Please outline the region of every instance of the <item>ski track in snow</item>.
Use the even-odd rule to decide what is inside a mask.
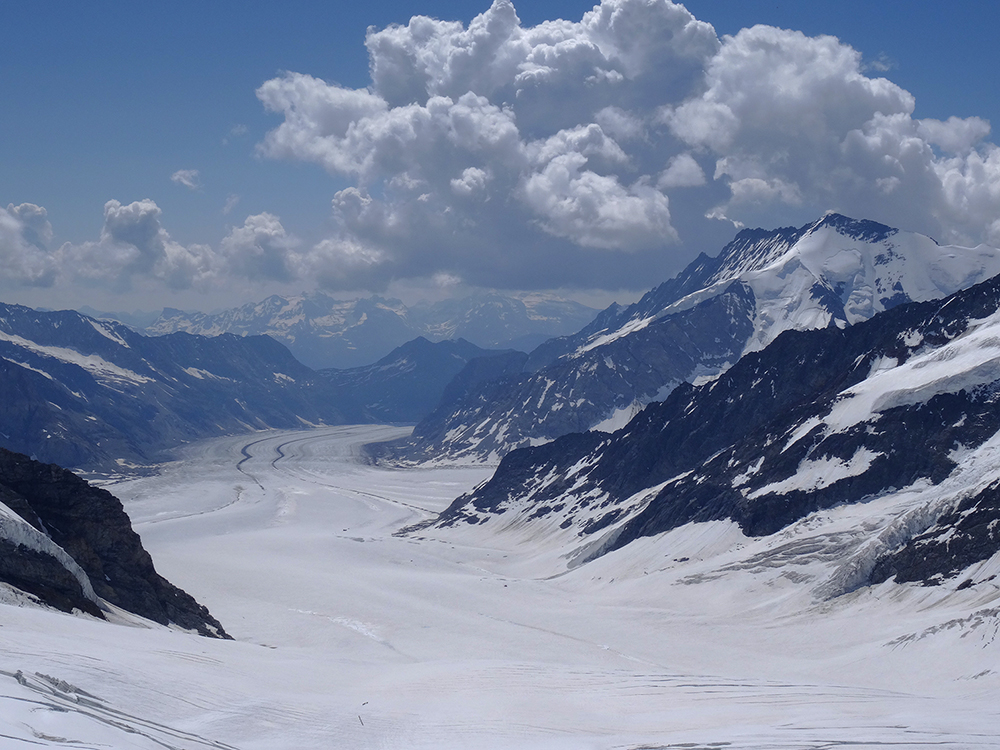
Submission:
[[[161,573],[208,606],[237,641],[215,641],[147,624],[131,627],[8,604],[0,606],[0,747],[254,749],[290,748],[421,748],[584,750],[922,748],[1000,748],[997,586],[985,583],[960,591],[887,584],[826,602],[814,598],[813,583],[836,567],[840,549],[865,513],[890,512],[874,503],[803,522],[785,541],[746,539],[727,523],[701,524],[643,540],[570,571],[554,569],[560,550],[529,548],[517,534],[492,536],[475,527],[393,536],[401,528],[426,519],[491,474],[481,465],[388,470],[359,462],[361,444],[405,435],[401,428],[362,426],[262,433],[195,444],[159,475],[108,485],[124,503]],[[769,564],[787,553],[788,564]]]

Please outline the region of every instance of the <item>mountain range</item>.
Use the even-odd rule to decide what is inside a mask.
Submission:
[[[59,466],[0,448],[0,603],[21,608],[5,610],[7,696],[0,711],[31,743],[62,743],[94,716],[104,745],[108,728],[165,746],[234,747],[208,734],[274,744],[295,732],[328,744],[332,716],[364,743],[383,724],[401,728],[388,744],[410,741],[414,719],[444,704],[437,690],[445,674],[459,704],[480,673],[496,676],[497,703],[475,725],[469,745],[510,722],[504,697],[514,678],[541,697],[569,685],[573,732],[584,695],[614,701],[629,723],[616,747],[747,745],[746,725],[774,723],[774,706],[803,713],[794,736],[783,722],[752,746],[929,745],[972,747],[988,733],[998,674],[988,664],[1000,620],[1000,279],[996,249],[941,247],[929,238],[833,214],[799,229],[744,230],[715,258],[704,257],[627,308],[612,306],[577,334],[549,340],[530,352],[483,349],[465,340],[411,339],[371,365],[314,371],[268,335],[150,335],[78,314],[0,305],[0,444],[110,474],[94,481],[119,487],[127,504]],[[730,735],[691,734],[685,709],[669,741],[631,731],[636,699],[653,727],[691,684],[694,710],[750,706]],[[405,431],[393,426],[297,430],[316,425],[421,420],[407,441],[364,447],[375,458],[435,458],[418,470],[364,464],[362,443]],[[143,477],[125,477],[196,438],[241,432]],[[238,644],[201,603],[159,575],[124,509],[129,508],[166,571],[223,616]],[[963,729],[913,732],[912,707],[917,697]],[[380,704],[425,691],[431,701],[391,715]],[[43,608],[135,626],[121,635],[102,623],[54,615]],[[861,705],[871,712],[838,737],[828,733]],[[114,701],[96,697],[92,686],[119,685]],[[168,726],[180,716],[205,737]],[[839,695],[827,716],[814,712]],[[454,737],[451,717],[440,737]]]
[[[719,377],[702,385],[679,385],[663,402],[651,404],[614,435],[598,432],[568,435],[544,445],[516,450],[505,457],[491,480],[457,500],[431,524],[439,528],[472,525],[489,534],[513,533],[561,540],[563,556],[573,566],[642,539],[713,522],[732,522],[746,538],[812,532],[813,543],[837,548],[838,568],[817,593],[834,597],[891,578],[933,585],[964,575],[969,587],[987,579],[968,569],[1000,552],[1000,323],[1000,276],[938,301],[904,304],[851,326],[784,332],[765,348],[749,353]],[[863,525],[834,532],[836,513],[858,503],[866,508]],[[787,544],[783,565],[817,549]]]
[[[297,361],[284,346],[267,336],[201,336],[180,332],[162,336],[144,336],[115,321],[98,321],[72,311],[44,312],[20,306],[0,304],[0,446],[63,466],[108,471],[134,470],[163,460],[167,450],[195,439],[268,428],[297,428],[320,424],[416,421],[434,408],[448,382],[472,359],[490,353],[462,340],[433,343],[421,338],[395,350],[374,365],[352,370],[314,371]]]
[[[417,461],[436,456],[496,461],[514,448],[539,444],[570,433],[595,429],[611,432],[627,423],[645,404],[661,400],[682,383],[717,377],[746,353],[762,349],[786,330],[849,327],[905,302],[938,299],[1000,273],[1000,252],[991,247],[940,246],[932,238],[832,213],[800,228],[744,229],[714,258],[701,255],[676,277],[651,290],[632,306],[611,306],[578,333],[548,341],[527,355],[511,355],[493,377],[484,377],[481,368],[459,378],[468,388],[449,387],[446,401],[416,426],[410,439],[378,449],[378,455]]]
[[[343,301],[319,292],[291,297],[270,296],[263,301],[215,313],[188,313],[168,307],[144,332],[153,336],[181,331],[212,337],[226,332],[241,335],[267,335],[286,345],[297,359],[313,369],[344,369],[370,365],[404,343],[420,336],[432,341],[462,338],[482,348],[531,350],[549,338],[575,332],[592,320],[597,310],[576,302],[541,294],[524,294],[516,297],[487,293],[432,303],[424,302],[408,307],[398,300],[374,297]]]

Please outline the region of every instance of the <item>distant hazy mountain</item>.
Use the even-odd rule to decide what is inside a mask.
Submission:
[[[85,305],[77,308],[77,311],[91,318],[118,321],[140,332],[157,322],[163,311],[158,312],[137,310],[132,312],[116,311],[112,312],[100,311],[92,307]]]
[[[612,431],[624,425],[643,405],[661,399],[682,382],[717,376],[747,352],[761,349],[786,330],[850,326],[904,302],[941,298],[1000,272],[1000,251],[986,246],[967,248],[940,245],[926,236],[901,231],[879,224],[832,214],[798,229],[743,230],[715,259],[702,255],[678,276],[657,287],[627,309],[612,305],[579,333],[545,342],[515,367],[504,370],[502,379],[488,384],[477,380],[468,390],[449,389],[450,403],[444,403],[415,429],[413,436],[395,455],[418,459],[441,454],[496,460],[514,448],[544,442],[568,433],[594,428]]]
[[[145,331],[155,336],[180,331],[210,336],[225,333],[244,335],[266,334],[286,345],[301,362],[315,369],[356,367],[374,363],[396,347],[419,336],[435,341],[462,338],[482,348],[509,348],[529,350],[549,338],[575,332],[592,320],[597,311],[575,302],[539,295],[523,295],[517,298],[494,294],[484,294],[430,304],[425,302],[409,308],[399,301],[375,297],[346,301],[336,300],[321,292],[288,298],[273,296],[263,301],[213,314],[189,313],[169,308]]]
[[[327,387],[321,389],[336,403],[344,420],[353,423],[416,422],[428,415],[438,404],[446,387],[471,360],[489,361],[496,357],[510,355],[509,351],[489,351],[476,346],[463,339],[442,341],[434,343],[420,337],[397,348],[374,364],[345,370],[327,369],[316,372],[317,381]]]
[[[573,301],[540,294],[524,294],[514,297],[493,293],[486,293],[459,299],[445,300],[434,304],[422,303],[409,308],[409,317],[417,325],[427,330],[426,336],[432,340],[463,338],[482,347],[493,349],[515,349],[528,352],[550,338],[574,333],[592,321],[599,311]]]
[[[397,300],[386,300],[379,297],[341,302],[322,293],[286,298],[275,295],[262,301],[212,314],[183,312],[169,307],[145,332],[153,335],[162,335],[179,331],[213,337],[225,333],[242,336],[267,335],[285,345],[303,363],[313,368],[346,368],[371,364],[398,346],[422,334],[408,321],[406,308]]]

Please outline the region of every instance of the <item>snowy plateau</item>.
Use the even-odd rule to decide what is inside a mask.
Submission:
[[[157,476],[113,482],[107,487],[120,497],[161,572],[209,606],[236,641],[204,638],[134,619],[131,627],[11,603],[0,608],[0,747],[215,749],[297,748],[504,748],[642,750],[666,748],[1000,748],[997,584],[995,559],[975,568],[976,586],[883,583],[829,599],[816,586],[836,575],[843,560],[906,501],[902,494],[824,511],[775,535],[749,538],[732,521],[694,523],[636,542],[581,566],[567,566],[567,541],[527,527],[494,534],[474,525],[399,535],[399,530],[430,518],[489,476],[481,466],[397,470],[360,463],[360,445],[401,436],[406,428],[364,426],[263,433],[196,444]]]

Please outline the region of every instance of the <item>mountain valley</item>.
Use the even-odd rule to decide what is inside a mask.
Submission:
[[[935,586],[889,581],[830,598],[815,593],[867,537],[867,527],[905,509],[899,497],[833,508],[776,534],[750,538],[729,520],[692,523],[630,544],[567,571],[565,541],[529,524],[499,533],[488,524],[396,533],[444,510],[452,499],[490,477],[482,466],[453,466],[402,471],[358,463],[358,446],[403,435],[406,429],[365,426],[270,432],[197,444],[159,475],[112,483],[162,573],[205,601],[235,641],[202,638],[157,626],[127,627],[30,607],[0,607],[6,649],[0,659],[0,718],[11,741],[48,747],[183,748],[461,748],[470,750],[593,748],[727,747],[736,750],[846,747],[995,748],[998,616],[995,559],[972,567],[976,584],[962,587],[962,577]]]
[[[926,237],[830,214],[800,229],[744,230],[715,258],[704,257],[627,308],[612,306],[575,334],[549,340],[529,352],[482,348],[465,340],[412,338],[372,365],[313,370],[268,335],[151,335],[75,313],[0,306],[0,424],[9,448],[86,470],[90,484],[58,466],[0,450],[0,627],[8,647],[0,657],[0,736],[36,746],[245,750],[285,747],[650,750],[654,748],[997,748],[1000,612],[1000,253],[990,248],[941,247]]]
[[[266,336],[199,336],[181,332],[149,338],[113,321],[98,321],[71,311],[45,312],[0,303],[0,435],[6,448],[67,467],[106,472],[139,470],[166,459],[171,449],[196,439],[251,430],[379,421],[414,422],[432,410],[449,382],[470,359],[494,354],[461,340],[432,343],[420,338],[394,350],[373,365],[349,370],[313,370],[298,362],[283,345]]]

